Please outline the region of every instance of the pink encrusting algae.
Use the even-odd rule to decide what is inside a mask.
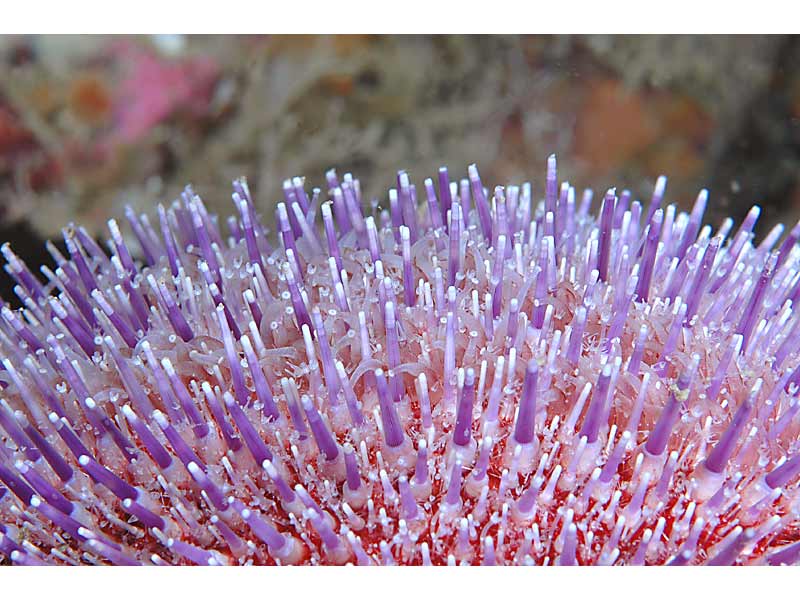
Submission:
[[[752,232],[760,210],[754,207],[737,229],[729,218],[716,230],[702,224],[708,194],[701,191],[690,214],[663,205],[664,177],[644,204],[610,189],[600,201],[599,218],[590,217],[591,191],[576,199],[574,187],[557,181],[555,156],[548,161],[543,201],[535,202],[531,185],[485,188],[474,165],[459,183],[444,169],[418,189],[402,171],[384,209],[363,200],[358,179],[327,173],[327,192],[305,190],[302,178],[287,179],[276,215],[279,246],[272,248],[245,181],[233,182],[237,216],[227,219],[227,237],[190,187],[152,222],[145,216],[125,214],[144,264],[135,261],[115,221],[110,221],[110,257],[78,226],[63,231],[69,258],[50,248],[58,267],[41,283],[7,246],[2,247],[23,309],[2,308],[2,399],[0,403],[0,555],[15,564],[292,564],[675,565],[792,564],[799,558],[800,316],[792,310],[800,295],[800,223],[781,241],[781,226],[756,245]]]

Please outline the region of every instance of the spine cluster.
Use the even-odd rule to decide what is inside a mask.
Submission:
[[[550,157],[541,201],[530,184],[485,189],[475,165],[461,181],[451,181],[445,167],[418,189],[403,171],[384,199],[365,200],[358,179],[328,172],[326,189],[307,192],[302,178],[287,180],[276,212],[274,248],[244,180],[233,182],[235,213],[223,227],[190,187],[169,208],[159,207],[157,223],[127,210],[127,222],[138,247],[136,261],[115,221],[110,221],[109,255],[80,226],[63,230],[69,257],[50,246],[57,268],[42,267],[43,284],[7,245],[1,248],[23,309],[2,306],[0,324],[0,557],[13,564],[477,564],[492,565],[793,564],[799,558],[800,315],[792,310],[800,295],[800,223],[785,236],[779,225],[756,245],[752,232],[760,211],[754,207],[737,230],[728,218],[715,230],[702,222],[708,194],[701,191],[690,214],[662,204],[667,180],[660,178],[646,204],[611,188],[601,199],[597,218],[590,214],[592,194],[558,181],[555,157]]]

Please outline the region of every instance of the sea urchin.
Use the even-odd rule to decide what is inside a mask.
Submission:
[[[1,308],[0,554],[14,564],[630,564],[792,564],[799,556],[800,315],[792,310],[800,295],[800,223],[781,241],[780,225],[755,246],[752,232],[760,209],[753,208],[735,234],[729,218],[714,232],[702,223],[708,193],[701,191],[690,214],[662,204],[666,180],[660,177],[646,208],[628,192],[604,194],[597,219],[590,216],[591,190],[576,201],[574,187],[558,183],[555,156],[548,160],[544,200],[535,202],[530,184],[486,190],[474,165],[461,182],[450,182],[447,168],[424,182],[424,203],[404,171],[388,194],[388,209],[363,201],[358,179],[327,173],[327,192],[306,192],[302,178],[287,179],[276,215],[279,247],[272,248],[245,181],[233,182],[236,216],[227,220],[228,238],[190,187],[168,209],[158,208],[158,227],[128,209],[126,216],[144,263],[135,261],[115,221],[109,221],[111,258],[81,227],[64,230],[68,259],[50,245],[57,269],[42,268],[44,286],[6,244],[2,249],[23,309]]]

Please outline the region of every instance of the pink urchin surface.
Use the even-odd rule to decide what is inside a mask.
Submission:
[[[306,191],[304,179],[286,180],[274,219],[262,219],[244,181],[234,181],[235,214],[222,225],[190,187],[151,223],[147,216],[125,213],[142,261],[134,260],[115,221],[109,222],[111,258],[78,226],[64,229],[69,257],[50,247],[58,266],[43,285],[6,245],[3,249],[23,309],[1,308],[0,555],[13,564],[477,564],[492,565],[793,564],[798,558],[798,408],[800,318],[792,309],[800,294],[800,224],[785,235],[779,226],[757,245],[751,234],[760,210],[754,207],[737,230],[729,218],[717,228],[702,224],[708,193],[702,190],[690,214],[662,204],[666,180],[659,178],[652,196],[643,201],[609,189],[591,216],[592,191],[576,200],[574,187],[558,182],[555,157],[549,158],[542,200],[530,184],[485,189],[474,165],[464,180],[451,182],[446,168],[417,188],[403,171],[386,197],[366,201],[356,178],[327,173],[327,189]]]

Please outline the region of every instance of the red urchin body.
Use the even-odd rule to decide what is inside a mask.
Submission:
[[[2,309],[4,402],[0,409],[0,554],[17,564],[775,564],[794,563],[800,553],[797,500],[800,318],[791,309],[800,292],[799,226],[773,251],[782,230],[775,230],[758,246],[752,245],[753,210],[734,236],[730,219],[716,232],[701,226],[707,195],[703,191],[690,215],[662,207],[663,178],[646,208],[627,194],[606,193],[597,221],[589,215],[590,193],[576,206],[573,187],[557,184],[554,158],[550,158],[544,200],[534,204],[529,185],[485,191],[474,166],[459,188],[444,170],[423,185],[427,202],[418,209],[416,189],[402,171],[385,210],[365,215],[358,180],[328,172],[328,201],[304,191],[302,179],[287,180],[277,214],[280,248],[271,248],[245,183],[234,182],[238,218],[229,219],[227,241],[191,188],[167,210],[159,208],[159,228],[128,212],[145,264],[136,264],[113,221],[110,260],[82,229],[65,229],[69,260],[54,251],[59,267],[43,287],[7,247],[3,249],[25,310]]]

